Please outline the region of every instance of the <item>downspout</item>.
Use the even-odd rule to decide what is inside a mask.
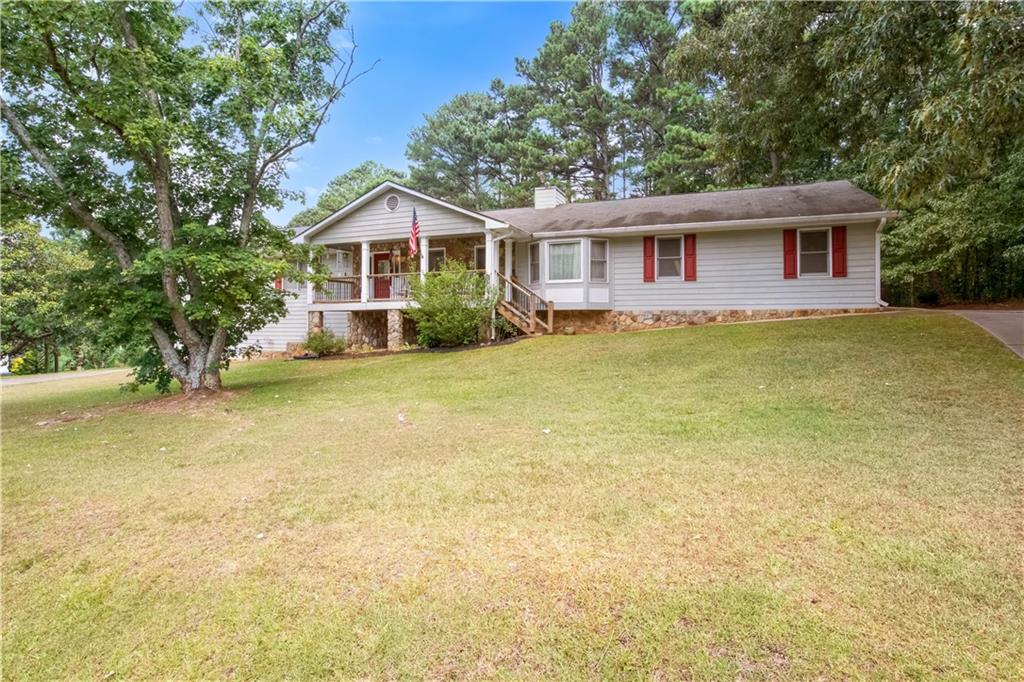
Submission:
[[[876,303],[881,307],[887,307],[890,305],[881,298],[881,252],[880,248],[881,234],[887,222],[887,216],[883,216],[880,220],[875,233],[875,267],[876,271],[875,292]]]

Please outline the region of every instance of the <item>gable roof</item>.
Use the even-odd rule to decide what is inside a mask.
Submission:
[[[845,180],[810,184],[683,194],[583,203],[569,203],[546,209],[522,208],[487,211],[489,215],[533,234],[554,233],[622,228],[752,221],[807,217],[864,214],[887,214],[877,198]]]
[[[499,218],[463,208],[438,198],[426,194],[392,181],[384,181],[369,191],[329,215],[314,225],[297,233],[295,239],[300,237],[304,241],[351,213],[375,198],[390,190],[396,190],[404,192],[417,198],[484,222],[484,228],[489,229],[495,229],[509,227],[507,223]]]

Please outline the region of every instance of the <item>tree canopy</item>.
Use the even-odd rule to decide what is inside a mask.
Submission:
[[[173,377],[187,390],[220,388],[220,371],[247,333],[277,318],[284,312],[284,293],[271,287],[274,276],[305,277],[293,264],[312,259],[262,216],[265,208],[280,206],[285,195],[279,184],[292,151],[311,142],[343,89],[356,77],[351,54],[339,55],[334,45],[348,13],[344,4],[328,0],[275,2],[212,0],[201,7],[202,25],[193,25],[170,3],[6,2],[0,21],[5,60],[0,107],[7,132],[2,143],[4,222],[23,216],[43,220],[61,233],[82,235],[94,266],[83,283],[110,333],[143,350],[135,360],[137,381],[154,381],[165,390]]]
[[[570,23],[555,22],[535,56],[515,60],[522,83],[495,83],[489,92],[461,95],[429,117],[410,142],[413,182],[443,197],[480,207],[528,205],[532,188],[542,181],[560,185],[574,201],[848,178],[903,212],[883,237],[883,277],[890,295],[904,301],[925,287],[948,299],[1024,297],[1024,2],[594,2],[586,0],[574,6]]]
[[[389,180],[403,182],[406,178],[406,172],[386,167],[374,161],[366,161],[358,166],[332,179],[318,198],[315,204],[297,213],[288,223],[288,227],[294,228],[311,226],[381,183]]]

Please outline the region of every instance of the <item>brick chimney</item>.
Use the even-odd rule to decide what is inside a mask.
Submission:
[[[534,205],[535,209],[552,208],[567,203],[565,196],[558,187],[550,186],[541,186],[534,189]]]

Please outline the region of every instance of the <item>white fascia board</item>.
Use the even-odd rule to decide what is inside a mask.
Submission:
[[[899,212],[882,210],[870,212],[775,218],[766,218],[720,221],[646,225],[557,231],[542,231],[533,233],[534,239],[543,239],[567,237],[694,232],[722,231],[784,227],[798,227],[816,225],[828,225],[873,222],[885,217],[895,217]]]

